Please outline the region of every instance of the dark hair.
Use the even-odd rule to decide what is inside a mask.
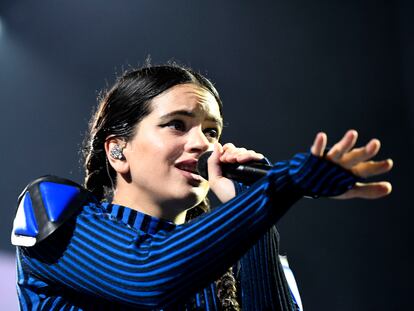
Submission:
[[[98,107],[89,124],[89,133],[86,138],[83,149],[85,174],[86,173],[84,185],[89,190],[100,200],[109,197],[113,189],[113,182],[116,178],[116,173],[108,163],[104,146],[106,139],[111,136],[128,141],[134,136],[137,124],[146,116],[151,113],[151,102],[153,98],[176,85],[190,83],[200,86],[210,92],[214,97],[219,105],[221,116],[222,114],[222,103],[218,93],[212,83],[200,74],[190,69],[175,64],[158,66],[148,66],[127,71],[117,79],[114,85],[101,98]],[[195,207],[187,211],[187,221],[209,210],[208,198]],[[223,293],[221,299],[224,309],[229,300],[228,294],[229,290],[225,288],[219,289],[219,293]],[[218,281],[218,287],[228,287],[228,282]],[[235,287],[233,282],[229,287]],[[236,291],[231,291],[234,297]],[[236,306],[238,301],[234,299]]]
[[[84,146],[85,187],[93,193],[99,200],[105,197],[105,189],[111,189],[116,176],[111,167],[107,167],[106,156],[104,148],[105,140],[110,136],[121,138],[126,141],[130,140],[135,133],[136,125],[151,112],[151,100],[158,95],[178,84],[193,83],[207,90],[214,96],[218,103],[221,111],[221,101],[216,90],[210,81],[201,75],[189,69],[176,65],[166,65],[164,66],[151,66],[125,72],[122,76],[118,78],[114,85],[101,99],[97,110],[91,120],[87,137]]]

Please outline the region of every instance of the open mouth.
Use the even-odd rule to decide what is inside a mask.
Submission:
[[[176,164],[176,167],[181,170],[189,172],[194,174],[199,175],[199,174],[196,168],[197,167],[197,163],[195,162],[193,163],[180,163]]]

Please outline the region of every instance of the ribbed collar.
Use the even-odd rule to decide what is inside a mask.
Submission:
[[[154,217],[148,215],[137,211],[127,207],[115,204],[105,202],[101,204],[101,205],[106,212],[110,214],[118,220],[133,227],[138,230],[145,232],[149,234],[154,234],[160,230],[164,230],[169,231],[175,228],[176,226],[174,223]]]

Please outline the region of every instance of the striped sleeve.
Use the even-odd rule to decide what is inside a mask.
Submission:
[[[283,214],[290,206],[302,196],[304,183],[317,192],[325,190],[323,186],[343,171],[325,176],[325,169],[315,181],[311,177],[326,161],[313,162],[297,159],[299,167],[292,170],[292,164],[288,161],[277,163],[267,176],[234,199],[189,223],[178,226],[171,230],[160,230],[153,234],[138,231],[122,223],[115,221],[100,211],[99,207],[91,203],[83,208],[79,215],[63,225],[58,231],[46,240],[31,248],[22,249],[22,262],[27,270],[50,283],[78,292],[100,297],[116,302],[147,308],[161,308],[181,302],[220,276],[227,268],[238,260]],[[325,178],[325,182],[318,185],[320,178]]]
[[[349,171],[332,162],[319,157],[314,156],[310,153],[298,153],[290,161],[289,175],[296,186],[302,191],[303,195],[315,197],[324,196],[336,196],[341,194],[352,188],[359,179]]]

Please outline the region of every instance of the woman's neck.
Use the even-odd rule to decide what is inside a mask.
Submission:
[[[118,188],[113,191],[114,193],[112,203],[115,204],[125,206],[148,215],[165,220],[172,222],[178,225],[184,223],[185,221],[187,210],[182,210],[178,209],[184,205],[171,202],[166,202],[162,203],[156,202],[150,199],[145,197],[144,195],[134,194],[130,194],[135,192],[124,190],[126,189],[122,187]]]

